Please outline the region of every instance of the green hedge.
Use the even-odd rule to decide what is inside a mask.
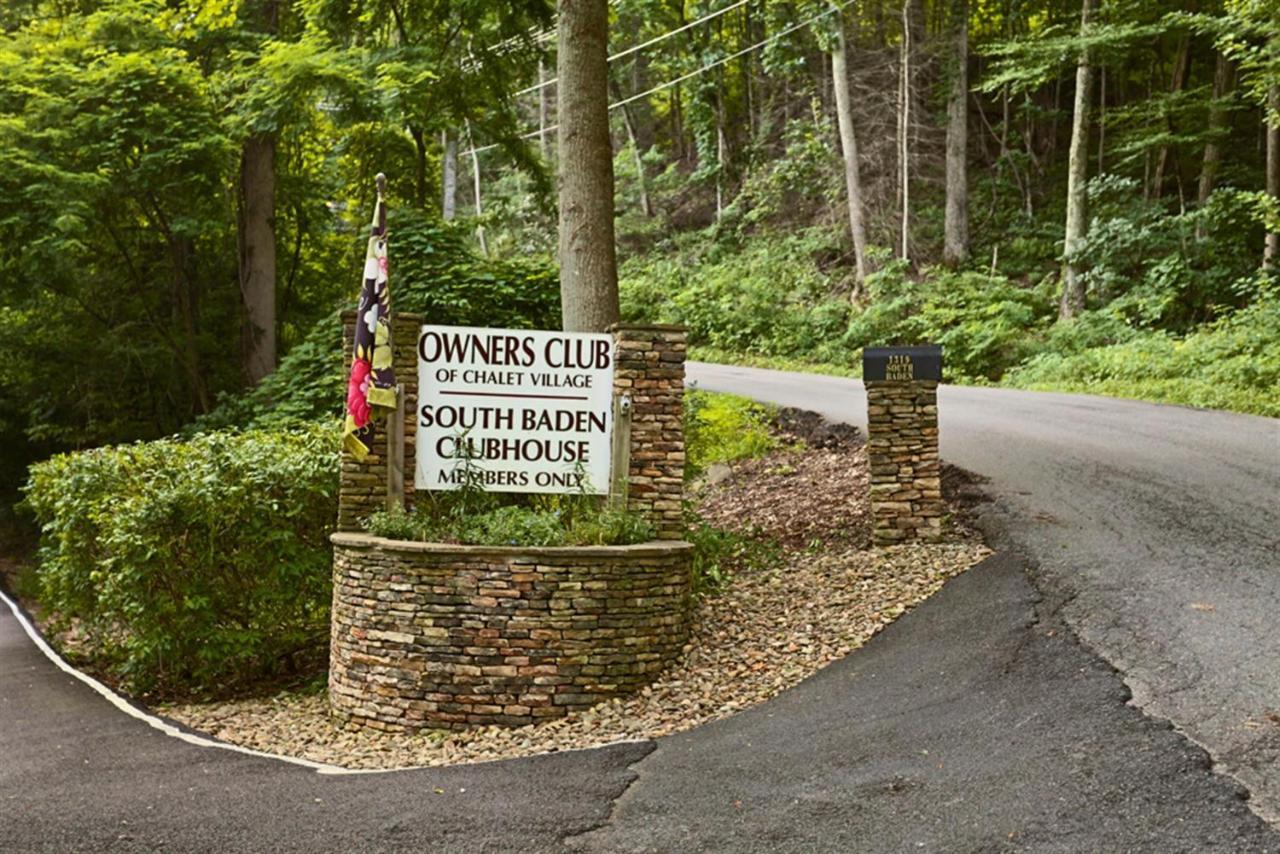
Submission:
[[[31,467],[26,500],[42,528],[40,583],[42,605],[79,629],[95,662],[137,692],[226,691],[241,683],[291,671],[303,659],[322,653],[327,639],[330,586],[329,536],[336,516],[339,437],[335,426],[274,431],[222,432],[62,454]]]
[[[1070,391],[1126,397],[1280,417],[1280,300],[1266,295],[1252,305],[1202,327],[1182,339],[1161,331],[1131,331],[1115,343],[1068,348],[1060,342],[1007,374],[1004,384],[1027,389]],[[1059,324],[1058,339],[1091,342],[1094,330],[1107,329],[1109,321],[1103,313],[1091,312],[1069,323]]]

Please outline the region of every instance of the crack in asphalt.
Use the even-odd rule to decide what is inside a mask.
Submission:
[[[593,850],[593,837],[612,826],[619,806],[640,780],[643,774],[642,766],[661,749],[656,741],[651,740],[646,743],[650,748],[646,753],[627,765],[628,778],[617,793],[610,798],[608,814],[599,822],[587,828],[562,837],[561,843],[567,850],[578,852]]]
[[[1018,512],[998,500],[989,505],[989,511],[978,514],[974,520],[989,547],[1001,551],[1011,551],[1023,562],[1026,575],[1037,595],[1033,608],[1037,616],[1029,628],[1033,630],[1049,616],[1040,613],[1041,604],[1048,604],[1051,615],[1072,643],[1103,664],[1116,676],[1124,690],[1121,702],[1137,711],[1148,721],[1159,728],[1172,730],[1203,754],[1203,768],[1232,784],[1234,796],[1246,804],[1255,815],[1272,825],[1280,824],[1280,815],[1273,815],[1254,799],[1252,789],[1236,775],[1236,768],[1257,766],[1253,763],[1238,763],[1230,758],[1239,748],[1217,757],[1209,746],[1200,742],[1182,725],[1169,718],[1149,711],[1152,699],[1168,698],[1181,692],[1196,690],[1195,679],[1189,679],[1173,685],[1163,684],[1157,689],[1145,680],[1137,680],[1095,645],[1088,642],[1073,628],[1066,615],[1070,609],[1081,601],[1080,591],[1067,584],[1063,575],[1045,572],[1038,561],[1031,557],[1013,533],[1009,521]],[[1110,628],[1127,633],[1134,641],[1138,637],[1130,627],[1122,624],[1120,615],[1113,613]],[[1016,647],[1015,652],[1022,650],[1029,641],[1024,641]],[[1277,732],[1277,752],[1280,753],[1280,732]],[[1143,696],[1145,700],[1135,701],[1135,695]]]

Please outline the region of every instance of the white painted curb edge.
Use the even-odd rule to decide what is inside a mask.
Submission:
[[[0,589],[0,596],[36,647],[62,671],[82,682],[121,711],[169,736],[195,746],[221,749],[253,757],[271,759],[308,768],[325,775],[359,775],[455,766],[408,766],[400,768],[351,769],[294,757],[265,752],[215,740],[183,731],[169,722],[140,709],[99,681],[73,667],[54,651],[25,616],[16,602]],[[642,743],[649,739],[624,739],[606,744],[556,751],[560,753],[568,753],[632,743]],[[508,760],[494,759],[469,764],[483,764]]]

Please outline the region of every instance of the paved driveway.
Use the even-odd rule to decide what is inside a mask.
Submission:
[[[992,476],[1004,509],[989,518],[994,530],[1007,531],[1011,548],[966,574],[850,656],[773,701],[726,720],[654,742],[451,769],[333,776],[268,759],[184,743],[124,714],[42,656],[7,609],[0,606],[0,851],[1111,851],[1280,851],[1280,836],[1247,808],[1240,784],[1211,770],[1210,757],[1168,725],[1126,702],[1130,693],[1112,667],[1073,638],[1072,625],[1094,643],[1094,625],[1139,632],[1127,615],[1171,609],[1169,620],[1152,618],[1146,626],[1175,624],[1191,566],[1213,611],[1186,607],[1193,620],[1229,614],[1229,630],[1205,632],[1209,649],[1223,654],[1234,637],[1251,637],[1249,653],[1232,659],[1234,669],[1182,691],[1212,695],[1224,708],[1204,720],[1231,720],[1227,703],[1248,703],[1254,686],[1233,686],[1236,677],[1264,669],[1256,660],[1276,639],[1250,636],[1253,607],[1238,612],[1232,584],[1212,581],[1233,567],[1261,585],[1275,564],[1257,539],[1269,508],[1236,520],[1233,563],[1206,565],[1207,543],[1186,561],[1159,563],[1207,522],[1201,516],[1229,491],[1248,504],[1234,484],[1247,477],[1257,491],[1276,473],[1262,462],[1276,423],[1083,398],[1032,395],[975,390],[945,389],[942,398],[943,456]],[[692,367],[706,386],[745,383],[753,393],[833,414],[855,417],[861,406],[856,384]],[[1217,488],[1179,501],[1192,518],[1151,531],[1159,505],[1127,505],[1153,488],[1125,462],[1164,460],[1178,486],[1206,481]],[[1153,426],[1124,454],[1124,424],[1165,415],[1186,451],[1170,461],[1155,446],[1163,434]],[[1083,432],[1029,483],[1014,459]],[[1178,652],[1159,632],[1127,645],[1132,661]],[[1253,457],[1215,481],[1210,451],[1228,456],[1252,440]],[[1038,561],[1049,599],[1042,598],[1012,543],[1022,543]],[[1142,683],[1148,705],[1165,695],[1158,680]],[[1204,447],[1219,422],[1236,428]],[[965,408],[988,420],[965,428]],[[1090,424],[1066,422],[1074,406]],[[1265,782],[1268,768],[1242,762]],[[1109,609],[1094,623],[1092,601]],[[1113,580],[1112,586],[1084,584],[1096,576]],[[991,432],[1007,421],[1008,436]]]

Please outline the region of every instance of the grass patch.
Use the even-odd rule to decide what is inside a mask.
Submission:
[[[860,350],[852,355],[856,360],[854,364],[848,365],[824,362],[791,357],[779,357],[754,354],[738,354],[715,348],[694,346],[689,349],[689,359],[696,361],[735,365],[801,373],[810,373],[851,378],[861,378]]]
[[[779,444],[769,427],[774,409],[741,396],[693,390],[686,392],[684,422],[686,453],[685,479],[689,480],[699,475],[712,465],[759,457],[775,449]]]

